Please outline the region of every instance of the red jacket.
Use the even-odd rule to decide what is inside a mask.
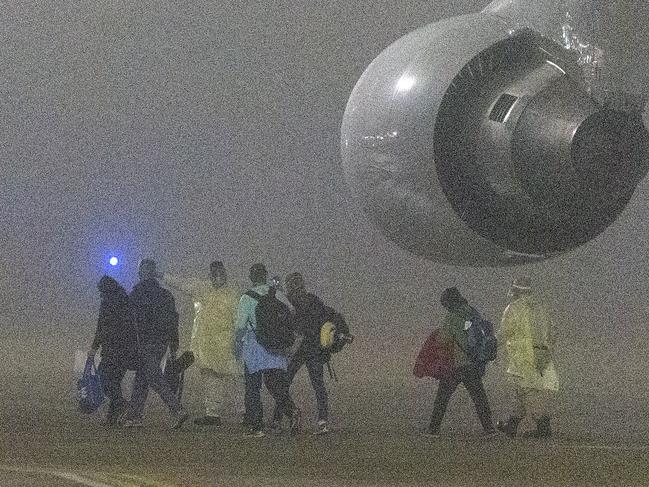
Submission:
[[[419,378],[426,377],[432,377],[436,379],[441,379],[446,377],[451,373],[453,366],[453,350],[449,345],[447,340],[443,340],[440,336],[441,328],[433,331],[424,343],[416,359],[412,374]]]

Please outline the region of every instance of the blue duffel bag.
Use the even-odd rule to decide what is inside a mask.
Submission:
[[[89,357],[86,361],[82,377],[78,380],[77,387],[77,395],[80,411],[86,414],[90,414],[96,411],[101,405],[104,399],[104,395],[101,383],[101,378],[95,366],[94,357]]]

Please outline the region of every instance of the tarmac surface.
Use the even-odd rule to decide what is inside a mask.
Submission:
[[[643,396],[603,394],[595,397],[568,386],[557,400],[552,441],[515,440],[499,437],[489,440],[479,439],[479,424],[467,394],[461,387],[453,397],[439,439],[424,438],[417,433],[429,417],[435,387],[428,381],[416,381],[403,370],[397,369],[388,355],[381,353],[384,367],[379,374],[357,374],[347,362],[353,355],[342,355],[337,359],[339,383],[329,382],[333,433],[323,436],[312,436],[315,403],[304,373],[299,375],[292,394],[304,413],[303,432],[295,438],[286,434],[261,438],[244,438],[237,404],[226,404],[225,424],[218,428],[196,426],[189,421],[180,431],[170,431],[168,415],[156,394],[150,394],[144,429],[107,429],[101,426],[102,412],[86,416],[77,411],[74,394],[77,375],[72,369],[74,348],[63,346],[45,349],[27,335],[1,335],[3,358],[0,369],[0,487],[83,486],[92,487],[315,486],[536,486],[591,485],[622,486],[649,485],[649,401]],[[486,381],[496,419],[505,415],[510,400],[495,368]],[[189,370],[183,403],[196,415],[202,413],[198,372]],[[353,359],[370,358],[372,345],[360,345]],[[131,374],[123,387],[128,397]]]
[[[293,438],[286,434],[256,439],[242,438],[240,426],[232,424],[216,429],[201,429],[190,424],[178,432],[170,431],[161,420],[138,430],[104,430],[97,422],[78,420],[60,429],[24,424],[3,433],[1,446],[0,485],[41,487],[82,485],[94,487],[119,486],[165,486],[330,485],[335,486],[368,485],[446,485],[450,486],[481,485],[649,485],[649,445],[632,445],[616,442],[577,441],[558,439],[550,441],[527,441],[502,438],[483,440],[471,435],[454,435],[435,440],[422,437],[415,433],[338,431],[320,438],[306,433]]]
[[[390,426],[371,428],[350,426],[325,436],[312,436],[309,423],[297,438],[285,434],[252,439],[242,437],[243,428],[233,419],[221,427],[198,427],[189,422],[179,431],[169,430],[167,415],[153,396],[146,424],[142,429],[106,429],[100,425],[100,415],[85,416],[71,408],[52,407],[46,416],[42,401],[35,400],[17,415],[10,415],[4,410],[0,439],[0,485],[37,487],[52,486],[124,487],[199,486],[268,486],[439,485],[443,486],[600,485],[649,485],[649,444],[612,438],[571,437],[563,432],[550,441],[510,440],[504,437],[482,440],[470,417],[468,428],[447,427],[441,439],[421,437],[415,428],[400,430]]]

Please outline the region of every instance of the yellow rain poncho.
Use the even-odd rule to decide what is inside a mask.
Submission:
[[[170,286],[179,290],[191,296],[194,302],[195,310],[195,316],[191,340],[191,349],[195,356],[198,367],[210,369],[219,374],[242,374],[241,366],[234,357],[234,337],[235,323],[239,297],[238,292],[226,286],[216,289],[209,280],[191,279],[184,279],[165,274],[163,281]]]
[[[555,367],[551,357],[554,345],[552,320],[545,307],[530,295],[525,295],[510,303],[504,311],[500,329],[498,334],[500,343],[505,345],[507,366],[507,372],[519,387],[543,390],[557,391],[560,387]],[[537,369],[535,358],[535,352],[549,355],[542,374]]]

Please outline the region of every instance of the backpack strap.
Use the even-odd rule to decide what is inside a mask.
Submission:
[[[249,290],[245,292],[245,296],[246,295],[252,298],[257,301],[258,301],[261,299],[262,295],[251,290]]]
[[[336,382],[338,381],[336,372],[335,371],[331,358],[326,362],[326,364],[330,378]]]
[[[262,295],[251,290],[247,290],[244,294],[258,302],[262,297]],[[250,331],[256,332],[255,328],[254,328],[249,320],[246,326]]]
[[[182,398],[182,394],[184,386],[184,371],[183,371],[179,373],[178,383],[178,387],[176,393],[176,397],[180,402]]]

